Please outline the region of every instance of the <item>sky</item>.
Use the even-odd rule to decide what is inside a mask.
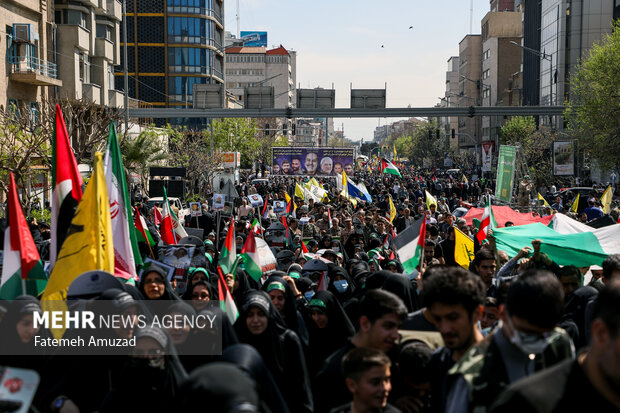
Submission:
[[[470,31],[470,0],[248,0],[239,0],[240,31],[268,31],[268,47],[281,45],[297,52],[297,87],[308,88],[336,88],[336,108],[350,108],[350,87],[357,88],[383,88],[387,82],[387,107],[431,107],[437,104],[440,96],[444,96],[447,62],[450,57],[458,55],[458,44]],[[372,140],[375,127],[398,120],[394,118],[379,118],[359,119],[335,118],[334,122],[336,131],[344,128],[344,135],[351,140]],[[473,34],[480,34],[480,21],[489,10],[489,0],[473,0]],[[226,0],[225,5],[225,30],[237,34],[236,10],[236,0]]]

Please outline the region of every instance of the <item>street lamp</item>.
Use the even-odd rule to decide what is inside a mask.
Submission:
[[[549,81],[550,81],[549,85],[550,89],[549,94],[549,106],[553,106],[553,94],[552,88],[553,80],[552,59],[552,55],[548,55],[545,51],[541,52],[537,50],[524,46],[514,41],[510,41],[510,44],[517,46],[526,51],[536,55],[540,57],[545,60],[547,60],[550,62],[550,66],[549,75],[550,73]]]

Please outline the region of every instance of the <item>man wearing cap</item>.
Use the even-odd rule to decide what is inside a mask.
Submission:
[[[352,223],[352,221],[351,217],[345,217],[343,221],[344,223],[344,227],[340,232],[340,240],[343,245],[345,244],[348,238],[351,234],[355,232],[355,229]]]

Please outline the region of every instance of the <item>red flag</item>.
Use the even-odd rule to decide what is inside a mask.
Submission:
[[[165,244],[173,245],[177,243],[172,220],[169,203],[164,201],[162,218],[160,230],[161,239]]]
[[[143,225],[142,217],[139,211],[138,207],[135,207],[135,216],[134,223],[135,227],[141,235],[145,242],[150,243],[152,237],[147,233],[148,229]]]
[[[11,250],[19,251],[20,255],[21,269],[21,275],[22,279],[27,279],[29,273],[39,261],[40,257],[29,228],[24,216],[18,196],[14,176],[10,171],[8,207],[8,213],[10,232],[10,240]]]
[[[52,171],[53,189],[51,218],[50,259],[52,266],[68,232],[76,208],[82,197],[82,188],[83,181],[79,171],[75,157],[72,150],[63,115],[60,106],[56,104],[55,133],[55,141],[52,147]]]
[[[282,222],[286,230],[286,241],[288,245],[289,235],[289,228],[287,224],[287,221],[286,216],[282,216],[281,218],[281,222]]]
[[[154,223],[156,226],[160,224],[163,220],[162,214],[156,206],[154,206]]]
[[[308,251],[307,247],[303,241],[303,239],[301,243],[302,249],[302,253],[305,254],[309,253],[309,249]]]
[[[264,219],[267,219],[268,217],[268,212],[267,214],[268,208],[268,196],[266,196],[265,199],[264,208],[263,206],[262,215]]]
[[[327,277],[327,271],[323,271],[322,275],[321,275],[316,289],[317,293],[319,291],[326,291],[327,289],[328,280]]]
[[[327,208],[328,213],[329,227],[330,229],[333,228],[332,220],[330,210],[330,208]]]

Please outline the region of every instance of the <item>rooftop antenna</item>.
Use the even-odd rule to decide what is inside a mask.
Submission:
[[[237,0],[236,3],[236,16],[237,34],[237,38],[240,39],[240,7],[239,0]]]
[[[474,8],[473,4],[473,0],[470,0],[470,31],[469,29],[470,34],[473,34],[473,12]]]

